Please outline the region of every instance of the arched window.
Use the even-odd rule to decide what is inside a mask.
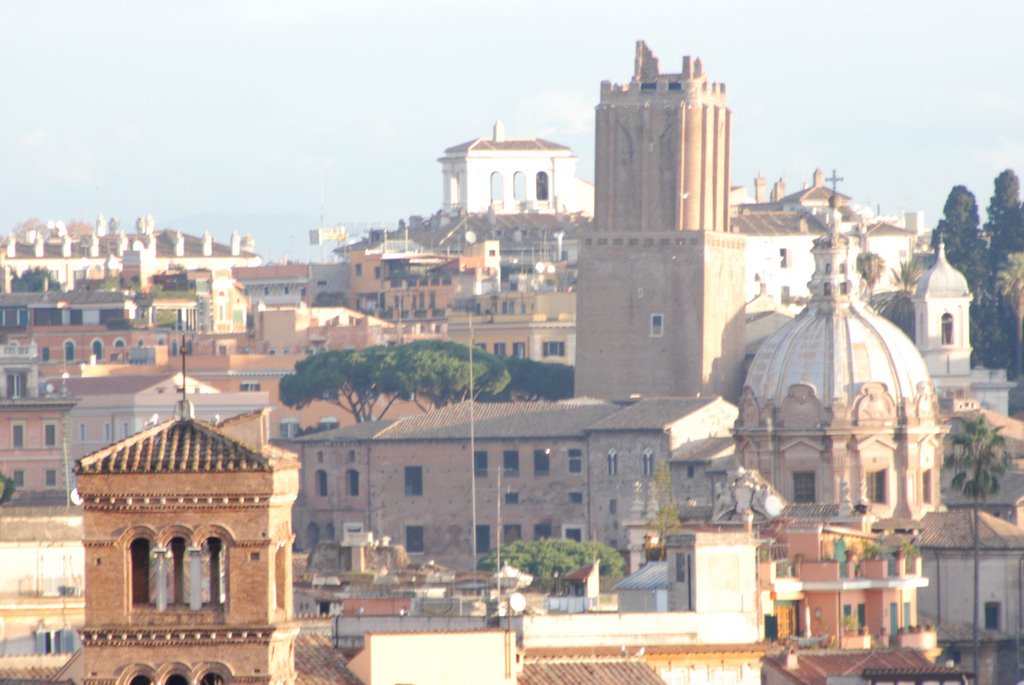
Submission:
[[[226,602],[225,583],[226,574],[224,565],[225,557],[223,553],[223,543],[220,538],[212,537],[204,541],[201,552],[204,580],[202,602],[217,605],[222,605]]]
[[[642,471],[644,477],[651,477],[654,472],[654,457],[653,452],[649,449],[645,449],[642,455]]]
[[[318,496],[325,497],[328,495],[328,481],[326,472],[321,469],[316,471],[316,484]]]
[[[549,200],[549,178],[547,173],[543,171],[537,173],[536,178],[536,199],[539,201],[545,201]]]
[[[114,348],[120,350],[126,347],[126,343],[124,339],[120,338],[116,338],[114,342]]]
[[[308,550],[313,550],[319,542],[320,534],[319,527],[314,521],[308,524],[306,531],[306,544]]]
[[[220,674],[213,672],[208,672],[202,676],[199,682],[202,685],[225,685],[225,679]]]
[[[92,353],[95,357],[97,361],[103,361],[103,348],[104,348],[102,340],[96,339],[92,341],[91,347]]]
[[[75,355],[75,345],[73,341],[68,340],[64,342],[64,347],[65,361],[74,361]]]
[[[513,178],[513,191],[514,201],[520,204],[526,202],[526,178],[524,172],[515,172]]]
[[[347,494],[352,497],[359,496],[359,472],[354,469],[348,469],[346,472],[346,480]]]
[[[493,172],[490,177],[491,185],[491,204],[503,204],[503,178],[501,172]]]
[[[165,679],[165,685],[189,685],[189,681],[187,677],[180,674],[174,674]]]
[[[130,543],[130,580],[132,607],[149,604],[151,600],[150,589],[150,541],[144,538],[139,538]]]
[[[153,681],[148,677],[144,675],[138,675],[133,677],[129,684],[130,685],[153,685]]]
[[[944,313],[941,318],[941,344],[946,345],[954,345],[954,321],[953,316],[949,313]]]
[[[334,541],[335,539],[336,531],[333,523],[328,523],[325,527],[325,536],[328,541]]]
[[[171,560],[171,565],[169,577],[170,589],[168,596],[171,604],[187,604],[186,570],[185,557],[186,543],[183,538],[177,537],[170,542]]]
[[[613,449],[609,451],[607,456],[608,476],[617,476],[617,452]]]

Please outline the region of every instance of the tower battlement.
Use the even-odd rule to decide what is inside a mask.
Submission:
[[[677,73],[661,73],[660,62],[643,41],[637,41],[634,73],[629,83],[617,84],[610,81],[603,81],[601,85],[602,102],[607,97],[614,95],[629,97],[633,96],[638,101],[647,99],[651,92],[668,94],[676,99],[692,102],[693,98],[699,96],[708,104],[725,105],[726,87],[724,83],[709,81],[700,58],[687,55],[682,58],[682,70]]]

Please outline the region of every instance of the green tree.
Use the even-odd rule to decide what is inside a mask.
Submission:
[[[12,498],[15,492],[16,486],[14,480],[1,473],[0,474],[0,505],[4,504]]]
[[[878,312],[898,326],[913,340],[915,339],[915,320],[913,298],[917,283],[924,271],[923,264],[918,260],[902,261],[897,269],[892,269],[891,273],[894,289],[879,293],[872,299],[872,305]]]
[[[32,267],[21,274],[12,277],[11,288],[12,292],[32,292],[61,291],[60,282],[51,274],[49,270],[42,267]]]
[[[1000,173],[994,181],[994,191],[987,209],[987,220],[984,228],[990,239],[991,264],[997,265],[1003,262],[1013,252],[1024,252],[1024,220],[1022,216],[1019,179],[1013,170],[1007,169]]]
[[[503,360],[510,376],[510,381],[501,393],[481,396],[483,401],[527,401],[548,400],[555,401],[573,397],[574,387],[574,368],[565,364],[540,362],[524,358],[511,357]]]
[[[625,563],[621,554],[610,546],[600,543],[587,543],[564,539],[543,538],[535,541],[517,541],[502,547],[502,562],[534,576],[534,585],[540,588],[549,588],[556,571],[561,576],[576,569],[589,564],[596,558],[600,560],[600,575],[614,578],[623,576],[625,569]],[[496,550],[492,550],[482,557],[478,565],[479,569],[489,571],[496,571]]]
[[[682,525],[672,487],[671,471],[667,462],[661,462],[655,469],[652,486],[654,490],[654,494],[656,510],[655,516],[648,522],[648,526],[652,528],[657,532],[661,558],[664,559],[664,546],[667,536],[680,530]]]
[[[959,185],[952,189],[944,206],[943,215],[932,234],[932,248],[936,248],[940,240],[944,241],[949,262],[964,274],[976,299],[990,292],[988,277],[989,273],[986,244],[979,230],[980,223],[977,203],[974,195],[965,186]]]
[[[884,259],[880,256],[874,253],[868,252],[858,254],[856,262],[856,267],[861,277],[865,287],[867,299],[870,299],[876,286],[884,273],[885,263]]]
[[[996,289],[1008,302],[1012,307],[1016,317],[1015,336],[1016,344],[1015,365],[1017,378],[1024,372],[1024,318],[1024,252],[1016,252],[1008,255],[1007,261],[998,272],[996,276]]]
[[[357,423],[382,418],[405,389],[397,374],[393,348],[377,346],[356,350],[327,351],[310,356],[296,363],[295,372],[282,377],[280,385],[280,395],[283,403],[291,407],[302,408],[314,401],[321,400],[334,404],[351,413]],[[378,411],[378,403],[382,400],[383,405]]]
[[[419,407],[425,410],[444,406],[468,398],[470,377],[469,346],[454,342],[437,340],[421,340],[397,347],[395,359],[398,378],[404,392],[409,396],[414,396]],[[475,395],[500,393],[509,383],[510,377],[505,365],[499,357],[479,349],[473,349],[473,390]]]
[[[952,449],[944,463],[953,473],[951,484],[953,488],[972,500],[974,573],[973,622],[973,653],[975,670],[979,663],[979,644],[978,640],[980,583],[979,566],[979,519],[980,503],[1000,490],[1000,480],[1009,466],[1009,456],[1005,448],[1005,440],[999,429],[992,426],[982,414],[961,419],[960,430],[951,437]]]

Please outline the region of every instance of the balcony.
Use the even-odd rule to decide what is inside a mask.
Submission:
[[[844,568],[835,560],[783,560],[763,563],[767,568],[770,564],[775,567],[762,569],[761,576],[768,584],[790,592],[809,591],[855,590],[909,588],[927,587],[929,580],[922,575],[922,559],[918,556],[900,556],[877,559],[864,559],[859,562],[847,561]]]
[[[913,626],[909,628],[902,628],[894,637],[894,642],[895,646],[903,648],[908,648],[926,652],[937,649],[937,631],[931,626]]]

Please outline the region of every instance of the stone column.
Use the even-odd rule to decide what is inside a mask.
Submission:
[[[154,551],[157,567],[156,598],[156,603],[158,610],[166,610],[167,606],[167,581],[168,577],[167,570],[167,561],[170,551],[166,548],[155,548]]]
[[[201,560],[200,554],[202,550],[198,547],[190,546],[188,549],[190,568],[190,610],[196,610],[201,609],[202,605],[201,591],[202,587]]]

